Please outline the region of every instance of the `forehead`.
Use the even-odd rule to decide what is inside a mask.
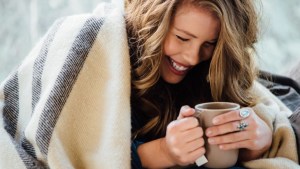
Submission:
[[[200,36],[201,34],[205,34],[211,37],[215,36],[216,37],[218,36],[220,29],[220,21],[218,17],[210,10],[201,6],[196,6],[190,3],[181,3],[177,8],[177,9],[172,20],[172,26],[179,27],[182,29],[190,31],[194,34],[196,34]]]

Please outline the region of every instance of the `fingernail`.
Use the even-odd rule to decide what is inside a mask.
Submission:
[[[208,141],[211,145],[212,144],[216,141],[213,139],[209,138]]]
[[[182,106],[182,110],[187,110],[185,109],[191,108],[187,105],[183,105],[185,106]]]
[[[212,131],[211,130],[207,130],[206,133],[207,137],[208,136],[212,135]]]
[[[216,124],[214,125],[218,124],[219,120],[218,118],[214,118],[212,122],[214,123],[212,124]]]

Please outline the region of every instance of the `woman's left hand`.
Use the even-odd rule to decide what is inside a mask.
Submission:
[[[247,107],[236,111],[232,111],[215,117],[213,121],[214,126],[210,127],[206,129],[205,133],[208,138],[208,144],[218,145],[220,149],[226,150],[243,148],[248,151],[244,152],[248,154],[248,158],[244,158],[243,160],[249,160],[257,158],[263,154],[271,146],[272,140],[272,132],[268,125],[254,112],[252,108]],[[245,113],[241,115],[240,116],[240,112]],[[242,158],[243,154],[239,154]],[[240,153],[243,153],[241,150]]]

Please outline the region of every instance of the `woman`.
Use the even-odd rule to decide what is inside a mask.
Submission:
[[[133,70],[132,75],[132,159],[132,166],[139,168],[143,167],[150,168],[166,168],[178,165],[185,166],[194,163],[196,159],[205,154],[203,135],[209,138],[207,143],[218,145],[220,149],[226,150],[240,148],[239,162],[254,160],[262,157],[272,144],[272,130],[263,119],[258,116],[255,110],[251,108],[260,102],[252,89],[256,75],[253,55],[249,52],[254,50],[254,44],[257,40],[257,16],[252,1],[195,0],[169,1],[162,1],[158,0],[150,1],[135,0],[127,4],[127,27],[129,32]],[[246,118],[246,130],[237,133],[240,120],[239,111],[230,112],[224,115],[219,116],[214,119],[215,126],[204,131],[193,116],[196,111],[192,108],[195,104],[210,101],[226,101],[239,103],[242,107],[247,107],[250,112],[250,116]]]
[[[216,144],[222,149],[240,149],[239,165],[249,168],[298,168],[295,136],[287,118],[290,112],[266,89],[254,82],[256,75],[251,50],[256,39],[256,17],[252,1],[194,0],[135,0],[127,4],[125,19],[122,11],[108,4],[100,4],[93,13],[65,17],[58,20],[30,53],[17,70],[0,85],[0,164],[0,168],[122,168],[164,168],[190,165],[205,153],[203,137],[208,135],[210,144]],[[240,116],[238,111],[230,112],[224,116],[219,116],[214,119],[216,126],[203,130],[193,116],[195,104],[210,101],[226,101],[235,102],[247,108],[248,112]],[[130,115],[132,111],[132,123],[130,126]],[[130,157],[130,144],[132,148],[132,157]],[[134,159],[130,167],[130,158]],[[245,123],[240,123],[242,117]],[[230,134],[233,130],[237,134]]]

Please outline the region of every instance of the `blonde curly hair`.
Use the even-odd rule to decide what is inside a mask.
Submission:
[[[255,51],[254,45],[257,40],[258,30],[257,24],[258,18],[253,1],[243,0],[131,0],[127,0],[126,7],[126,18],[129,40],[129,44],[133,50],[132,69],[133,79],[132,78],[133,95],[144,101],[139,106],[152,107],[155,112],[151,121],[142,129],[142,133],[146,133],[150,131],[155,131],[155,134],[164,133],[168,123],[176,118],[178,114],[178,109],[174,109],[174,104],[182,104],[180,103],[174,103],[174,99],[170,93],[170,90],[166,89],[164,96],[167,101],[160,105],[152,97],[150,92],[156,92],[157,87],[160,77],[160,64],[164,56],[163,49],[163,44],[170,25],[178,7],[184,3],[188,3],[197,7],[206,9],[219,18],[221,25],[219,36],[213,55],[207,66],[207,74],[203,75],[209,82],[208,87],[211,97],[211,101],[229,101],[238,103],[243,106],[250,106],[255,104],[255,99],[251,92],[252,85],[257,76],[257,70],[255,65],[254,56],[251,52]],[[194,79],[201,78],[194,75]]]

